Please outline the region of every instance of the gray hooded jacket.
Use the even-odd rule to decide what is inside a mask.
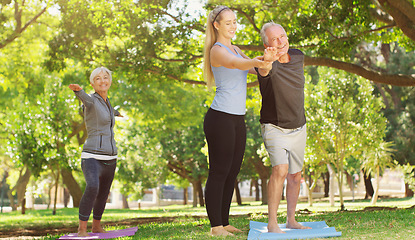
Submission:
[[[119,112],[113,109],[108,98],[107,99],[107,103],[98,93],[88,94],[83,90],[78,91],[74,91],[77,97],[83,102],[84,108],[84,120],[85,120],[88,137],[83,147],[83,152],[95,154],[114,156],[117,155],[117,149],[113,129],[115,122],[114,116],[120,116]]]

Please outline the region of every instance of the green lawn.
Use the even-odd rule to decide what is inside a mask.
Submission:
[[[138,226],[138,230],[135,236],[121,239],[133,239],[246,239],[249,231],[249,220],[267,222],[267,206],[262,205],[258,202],[252,202],[242,206],[233,205],[231,209],[231,224],[243,230],[243,233],[237,234],[236,237],[218,238],[210,237],[208,233],[210,228],[205,209],[200,207],[196,208],[178,205],[136,210],[106,209],[103,218],[103,222],[107,230],[112,230]],[[415,239],[415,208],[408,208],[415,205],[415,198],[397,198],[393,199],[380,199],[375,207],[397,207],[396,210],[361,211],[366,207],[370,207],[370,200],[345,201],[347,211],[338,212],[339,206],[331,207],[327,201],[316,202],[311,208],[306,202],[300,202],[297,209],[300,210],[297,216],[297,221],[325,221],[330,226],[342,232],[342,236],[335,239]],[[4,213],[0,215],[0,232],[17,232],[23,229],[35,229],[42,231],[48,229],[76,228],[78,209],[59,209],[54,217],[51,210],[27,211],[24,216],[18,212]],[[283,201],[279,211],[279,222],[284,224],[286,212],[285,200]],[[69,232],[45,236],[40,239],[55,239]]]

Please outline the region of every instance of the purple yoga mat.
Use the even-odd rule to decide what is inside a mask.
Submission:
[[[93,233],[91,232],[87,233],[91,236],[85,237],[77,237],[77,233],[73,233],[66,235],[60,237],[59,239],[66,239],[64,240],[73,239],[81,239],[85,240],[94,239],[108,239],[121,237],[130,236],[134,235],[138,229],[138,227],[132,227],[134,228],[130,228],[118,230],[109,231],[105,233]]]

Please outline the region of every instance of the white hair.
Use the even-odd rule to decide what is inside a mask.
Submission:
[[[94,83],[94,78],[99,74],[104,71],[105,72],[109,75],[110,79],[111,83],[112,82],[112,78],[111,71],[105,67],[99,67],[92,71],[92,72],[90,76],[90,82],[91,84]]]

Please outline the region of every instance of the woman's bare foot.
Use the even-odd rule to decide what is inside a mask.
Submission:
[[[235,235],[229,232],[222,226],[215,226],[217,227],[212,227],[210,233],[213,236],[233,236]]]
[[[77,237],[86,237],[90,236],[85,229],[84,231],[78,230]]]
[[[107,231],[100,226],[96,227],[92,227],[92,232],[95,233],[106,233]]]
[[[268,232],[279,233],[287,233],[283,231],[282,231],[278,225],[277,223],[271,224],[273,223],[268,223],[267,229],[268,227]]]
[[[294,220],[293,222],[288,222],[286,223],[286,227],[292,229],[311,229],[311,227],[301,225],[301,224]]]
[[[93,219],[92,226],[92,232],[95,233],[105,233],[108,231],[105,231],[102,227],[100,222],[102,221],[100,220]]]
[[[243,232],[239,229],[238,229],[231,225],[226,225],[228,226],[224,226],[224,229],[229,232],[232,233],[236,233]]]
[[[78,234],[76,235],[79,237],[86,237],[90,235],[87,232],[87,221],[83,221],[79,220]]]

